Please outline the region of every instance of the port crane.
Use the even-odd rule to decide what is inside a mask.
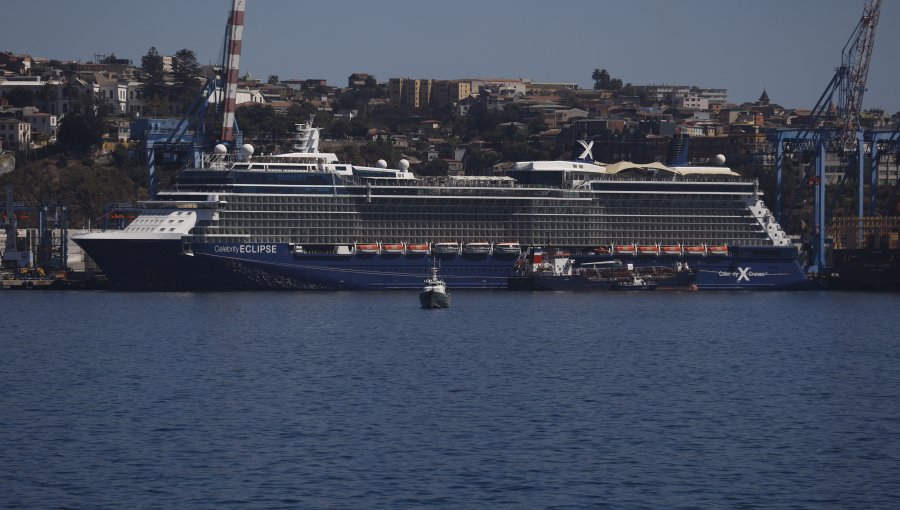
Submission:
[[[814,266],[810,269],[818,273],[825,265],[825,243],[826,209],[825,204],[826,176],[825,165],[827,153],[838,153],[843,160],[848,162],[846,171],[839,179],[840,188],[853,172],[852,162],[857,162],[859,185],[859,197],[858,212],[861,219],[864,213],[864,179],[865,139],[860,120],[860,115],[874,42],[875,32],[880,15],[881,0],[866,0],[862,15],[853,32],[842,50],[842,59],[832,78],[815,105],[805,125],[798,129],[778,130],[775,139],[776,185],[775,210],[777,220],[782,222],[782,184],[784,159],[786,154],[804,152],[812,155],[811,162],[800,184],[814,189],[814,229],[812,235],[812,247],[815,254]],[[874,209],[877,168],[874,164],[870,167],[871,177],[871,199],[870,211]]]
[[[217,99],[221,105],[223,114],[218,138],[221,143],[231,146],[239,158],[243,149],[241,133],[235,118],[238,79],[243,33],[243,29],[246,0],[233,0],[227,23],[221,75],[209,79],[174,128],[164,128],[155,133],[149,133],[146,142],[146,152],[148,183],[150,199],[155,199],[157,184],[155,167],[158,157],[190,155],[194,167],[200,167],[203,149],[206,145],[206,136],[204,120],[210,101]]]

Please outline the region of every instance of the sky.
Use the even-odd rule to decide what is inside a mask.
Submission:
[[[812,108],[840,64],[842,51],[862,15],[865,0],[543,0],[457,0],[449,3],[424,0],[335,0],[315,2],[303,0],[247,0],[241,72],[265,80],[270,74],[285,79],[325,78],[331,85],[346,86],[347,77],[354,72],[372,73],[381,82],[393,77],[448,79],[459,78],[523,78],[541,82],[572,82],[589,89],[593,68],[603,68],[626,83],[688,85],[728,89],[729,102],[757,101],[764,88],[772,101],[786,107]],[[62,60],[92,61],[95,54],[111,54],[138,62],[152,45],[167,56],[184,47],[195,51],[202,63],[219,63],[231,0],[156,0],[143,2],[114,0],[5,0],[0,49]],[[883,1],[863,106],[900,112],[900,67],[896,63],[900,47],[900,0]]]

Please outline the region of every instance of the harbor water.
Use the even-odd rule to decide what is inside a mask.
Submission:
[[[556,293],[454,291],[450,310],[420,310],[416,292],[148,293],[9,291],[0,293],[4,324],[0,339],[0,508],[191,509],[323,508],[340,509],[455,508],[867,508],[900,508],[900,294],[821,292],[771,293],[728,292]]]

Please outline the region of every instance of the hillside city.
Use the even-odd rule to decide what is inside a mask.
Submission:
[[[295,124],[313,121],[322,131],[321,151],[334,152],[350,163],[372,165],[381,158],[392,164],[405,157],[414,172],[424,175],[489,175],[501,172],[517,160],[570,159],[577,140],[592,140],[595,161],[665,162],[672,137],[689,137],[691,160],[708,161],[721,153],[729,164],[765,181],[773,166],[773,153],[766,135],[779,128],[804,125],[811,111],[779,105],[764,89],[756,101],[737,104],[728,101],[726,89],[690,85],[630,84],[602,69],[589,70],[595,87],[586,90],[573,83],[538,83],[527,79],[485,78],[438,79],[395,77],[384,81],[364,72],[351,73],[344,84],[328,84],[325,79],[241,76],[237,97],[237,120],[245,142],[254,145],[258,154],[288,150]],[[60,188],[26,191],[33,200],[60,199],[75,192],[85,215],[97,215],[100,200],[140,200],[148,184],[142,172],[143,144],[151,129],[175,126],[217,68],[199,65],[194,51],[185,49],[166,57],[152,47],[138,62],[109,55],[98,55],[90,62],[54,60],[0,51],[0,147],[8,154],[15,154],[15,168],[56,168],[51,180],[59,184],[67,179],[60,170],[67,167],[88,176],[101,175],[119,191],[94,191],[87,206],[85,193]],[[894,129],[900,121],[900,114],[872,108],[861,113],[863,129]],[[895,183],[899,174],[896,160],[880,164],[878,182]],[[839,161],[829,165],[829,181],[844,172]],[[0,177],[34,189],[27,177]],[[122,170],[121,176],[98,173],[106,167]],[[215,107],[206,111],[208,125],[214,125]],[[208,100],[213,106],[222,102],[220,90]]]

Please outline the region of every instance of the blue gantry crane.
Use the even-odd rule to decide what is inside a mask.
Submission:
[[[819,273],[825,266],[826,194],[826,158],[828,153],[838,154],[845,167],[845,172],[838,178],[839,190],[853,173],[858,174],[859,188],[858,214],[862,218],[864,214],[863,188],[865,180],[865,135],[860,124],[860,115],[874,42],[875,31],[880,14],[881,0],[866,0],[863,13],[856,27],[842,50],[842,61],[825,90],[819,98],[805,124],[798,129],[779,129],[772,140],[775,145],[776,179],[775,213],[777,221],[782,221],[783,197],[782,191],[784,158],[786,154],[805,153],[811,155],[810,164],[801,182],[801,186],[808,186],[814,190],[814,221],[810,241],[815,256],[809,271]],[[874,192],[877,179],[877,168],[874,163],[871,167],[871,203],[874,204]]]

